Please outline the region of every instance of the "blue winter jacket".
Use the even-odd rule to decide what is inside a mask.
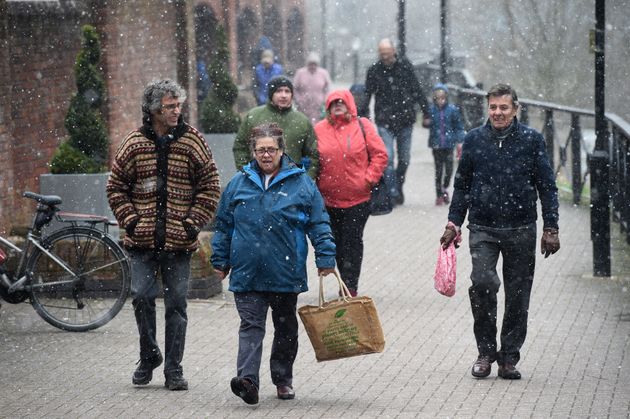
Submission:
[[[432,121],[429,137],[429,148],[453,149],[457,143],[462,143],[464,139],[465,135],[461,114],[459,110],[455,105],[447,103],[442,110],[433,103],[430,107],[430,113]],[[444,139],[440,134],[442,129],[444,130]],[[442,128],[442,121],[444,125]]]
[[[229,290],[233,292],[283,292],[300,293],[308,290],[306,268],[308,247],[306,239],[307,234],[315,251],[315,262],[318,268],[333,268],[335,264],[335,246],[324,201],[314,183],[304,171],[285,155],[282,159],[280,170],[265,191],[256,160],[248,164],[232,178],[222,195],[216,217],[216,225],[212,243],[213,252],[211,259],[213,267],[225,271],[231,267]]]
[[[261,105],[267,103],[269,98],[268,95],[268,83],[271,79],[284,73],[283,67],[279,64],[273,63],[269,68],[265,68],[263,64],[258,64],[255,68],[254,93],[256,99],[257,105]]]
[[[450,206],[448,219],[456,225],[461,226],[468,210],[468,223],[493,228],[518,228],[535,222],[537,218],[537,200],[540,196],[544,227],[558,228],[558,199],[554,173],[548,159],[543,136],[533,129],[520,123],[515,117],[507,138],[499,140],[489,122],[482,126],[472,130],[465,137],[462,154],[455,178],[452,202]]]

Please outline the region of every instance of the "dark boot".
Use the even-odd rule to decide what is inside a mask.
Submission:
[[[153,371],[162,364],[163,360],[161,353],[158,353],[157,355],[151,358],[145,359],[141,359],[138,361],[139,365],[135,371],[132,378],[132,383],[135,385],[144,385],[149,384],[152,379]]]
[[[166,376],[165,385],[169,390],[173,391],[188,390],[188,382],[183,376],[182,372],[177,371],[170,374]]]

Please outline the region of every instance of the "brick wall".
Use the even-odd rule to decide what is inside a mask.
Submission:
[[[107,75],[108,107],[107,121],[108,121],[112,154],[126,134],[141,125],[141,95],[146,84],[156,78],[168,78],[177,79],[176,53],[176,37],[175,7],[166,0],[160,5],[143,1],[104,1],[96,25],[102,36],[103,58],[105,70]]]
[[[10,106],[9,112],[5,109],[5,116],[10,122],[10,127],[5,126],[5,135],[8,139],[10,162],[1,166],[13,168],[12,191],[3,189],[3,194],[11,194],[8,198],[2,197],[2,207],[11,212],[12,224],[24,224],[29,220],[31,205],[26,205],[19,195],[25,190],[39,191],[39,175],[48,172],[48,164],[57,146],[65,136],[64,119],[71,95],[76,90],[73,72],[74,58],[80,46],[79,27],[86,19],[79,9],[74,7],[63,7],[55,3],[10,3],[7,15],[8,67],[7,73],[10,78],[9,94],[1,96],[11,98],[2,106]]]
[[[89,23],[95,25],[101,37],[103,70],[107,86],[106,119],[111,143],[110,155],[114,153],[121,140],[128,132],[141,124],[141,94],[144,87],[152,79],[170,77],[187,87],[189,99],[185,117],[195,125],[196,117],[195,67],[193,10],[196,5],[204,4],[211,7],[219,21],[226,26],[231,50],[231,69],[235,73],[237,58],[236,16],[239,8],[248,7],[260,14],[262,0],[135,0],[64,1],[56,2],[8,2],[0,0],[0,47],[9,53],[0,54],[0,97],[11,98],[0,103],[0,233],[14,225],[26,225],[34,208],[18,195],[27,190],[39,191],[39,175],[48,172],[48,164],[55,150],[66,135],[64,120],[71,96],[76,92],[73,66],[81,41],[81,25]],[[282,28],[286,23],[286,10],[295,6],[303,9],[303,0],[271,0],[282,15]],[[177,16],[186,20],[184,28],[177,26]]]
[[[13,207],[12,193],[13,181],[13,170],[10,152],[10,115],[9,100],[1,100],[0,103],[0,235],[6,235],[9,224],[9,219],[11,211],[8,209]],[[11,77],[8,54],[2,54],[0,57],[0,98],[10,98],[10,81]],[[8,51],[6,2],[0,2],[0,49],[4,51]]]

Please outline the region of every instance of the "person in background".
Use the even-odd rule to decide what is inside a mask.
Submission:
[[[267,313],[270,307],[275,331],[270,360],[271,380],[276,387],[278,399],[292,399],[296,396],[293,387],[293,365],[298,349],[298,326],[296,307],[298,295],[308,290],[306,268],[308,247],[306,235],[315,251],[315,261],[320,275],[333,274],[335,263],[335,246],[323,200],[313,181],[285,153],[283,132],[279,125],[272,123],[253,127],[249,135],[249,149],[253,160],[234,176],[223,193],[217,214],[211,262],[218,275],[223,279],[230,273],[229,290],[233,292],[237,310],[241,319],[237,363],[237,376],[231,380],[231,390],[249,404],[258,404],[260,383],[259,374]]]
[[[198,131],[183,121],[182,106],[186,98],[186,91],[171,79],[151,82],[144,90],[142,106],[143,125],[129,134],[122,142],[114,158],[111,173],[106,188],[109,204],[119,224],[127,232],[123,242],[130,256],[132,278],[131,295],[139,333],[140,353],[139,365],[133,374],[132,383],[136,385],[146,385],[152,380],[153,372],[164,360],[156,339],[156,298],[159,292],[157,280],[159,272],[163,284],[165,315],[165,386],[170,390],[188,390],[188,382],[183,376],[182,360],[184,352],[187,321],[187,300],[191,255],[198,247],[197,233],[214,217],[220,195],[220,187],[218,171],[207,143]]]
[[[272,50],[264,50],[261,55],[261,61],[255,68],[253,90],[257,105],[262,105],[267,103],[269,97],[268,92],[268,82],[275,77],[283,74],[284,70],[280,64],[274,62],[274,55]]]
[[[385,179],[392,201],[396,205],[402,205],[404,201],[403,187],[407,170],[410,162],[411,143],[413,126],[416,120],[416,106],[424,113],[424,119],[428,119],[428,105],[426,96],[417,78],[412,64],[407,58],[398,56],[391,40],[383,38],[378,45],[379,60],[368,69],[366,77],[364,98],[359,105],[359,115],[367,117],[369,113],[369,104],[372,96],[375,96],[374,115],[379,134],[385,143],[388,153],[389,160],[386,172]]]
[[[457,146],[458,154],[458,159],[461,152],[461,145],[464,139],[465,133],[461,114],[456,106],[448,103],[448,89],[446,85],[439,83],[433,87],[433,103],[430,108],[431,124],[426,128],[430,128],[429,139],[429,146],[432,150],[435,167],[435,177],[436,199],[435,203],[437,206],[450,203],[448,190],[453,172],[453,151]]]
[[[358,119],[354,98],[349,90],[334,90],[326,100],[326,118],[315,126],[320,163],[320,171],[317,180],[318,187],[323,196],[331,221],[331,225],[336,245],[336,261],[342,279],[353,297],[357,294],[363,256],[363,232],[370,213],[370,204],[371,188],[379,182],[387,165],[387,152],[383,142],[370,121],[366,118]]]
[[[528,311],[535,267],[537,201],[539,197],[542,205],[543,232],[540,244],[541,253],[547,257],[560,249],[558,230],[558,194],[553,170],[548,159],[543,135],[533,129],[520,123],[516,117],[519,104],[516,92],[510,85],[496,84],[487,93],[489,119],[485,125],[472,130],[466,135],[455,179],[453,196],[448,215],[448,222],[440,241],[445,250],[460,233],[460,228],[467,214],[472,264],[470,298],[478,356],[472,367],[471,374],[478,379],[490,376],[492,363],[498,362],[498,376],[504,379],[521,379],[521,374],[516,368],[527,331]],[[501,254],[505,304],[500,340],[501,347],[497,349],[497,296],[501,283],[495,267]]]
[[[295,103],[298,110],[306,115],[313,124],[322,119],[324,103],[328,92],[332,83],[328,72],[326,69],[319,67],[320,59],[318,53],[312,52],[308,56],[306,62],[306,66],[297,70],[293,80],[295,95]]]
[[[269,96],[270,100],[267,104],[256,107],[250,110],[243,119],[233,146],[233,151],[236,167],[238,171],[251,160],[251,152],[248,143],[253,127],[265,123],[276,123],[283,129],[286,153],[296,162],[305,168],[310,177],[314,179],[318,172],[319,161],[315,134],[312,125],[306,116],[292,107],[294,89],[291,80],[284,76],[279,76],[269,81]]]

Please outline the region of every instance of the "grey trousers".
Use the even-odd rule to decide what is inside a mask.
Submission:
[[[277,386],[285,385],[292,386],[293,370],[293,365],[298,349],[298,324],[296,310],[298,293],[246,292],[241,293],[234,293],[236,307],[241,320],[239,331],[239,344],[237,362],[237,374],[239,378],[247,378],[260,388],[259,372],[262,356],[262,349],[268,309],[272,309],[272,318],[275,330],[271,351],[270,364],[272,383]]]
[[[480,355],[487,355],[501,363],[507,362],[515,365],[520,359],[520,350],[525,340],[527,330],[528,310],[535,266],[536,224],[517,229],[494,229],[472,225],[467,226],[470,230],[470,250],[472,258],[472,271],[471,275],[472,285],[469,289],[469,294],[474,322],[474,332],[478,349]],[[505,296],[505,309],[501,331],[501,347],[497,352],[497,296],[501,283],[496,269],[499,255],[503,257],[503,280]]]
[[[155,300],[159,292],[157,276],[160,271],[163,285],[165,310],[165,357],[164,372],[166,376],[176,373],[182,374],[181,364],[183,357],[187,324],[187,303],[186,299],[189,281],[191,252],[156,252],[152,250],[130,250],[131,259],[132,283],[131,291],[135,316],[139,333],[140,349],[140,359],[149,359],[157,355],[160,351],[156,337],[156,317]]]

